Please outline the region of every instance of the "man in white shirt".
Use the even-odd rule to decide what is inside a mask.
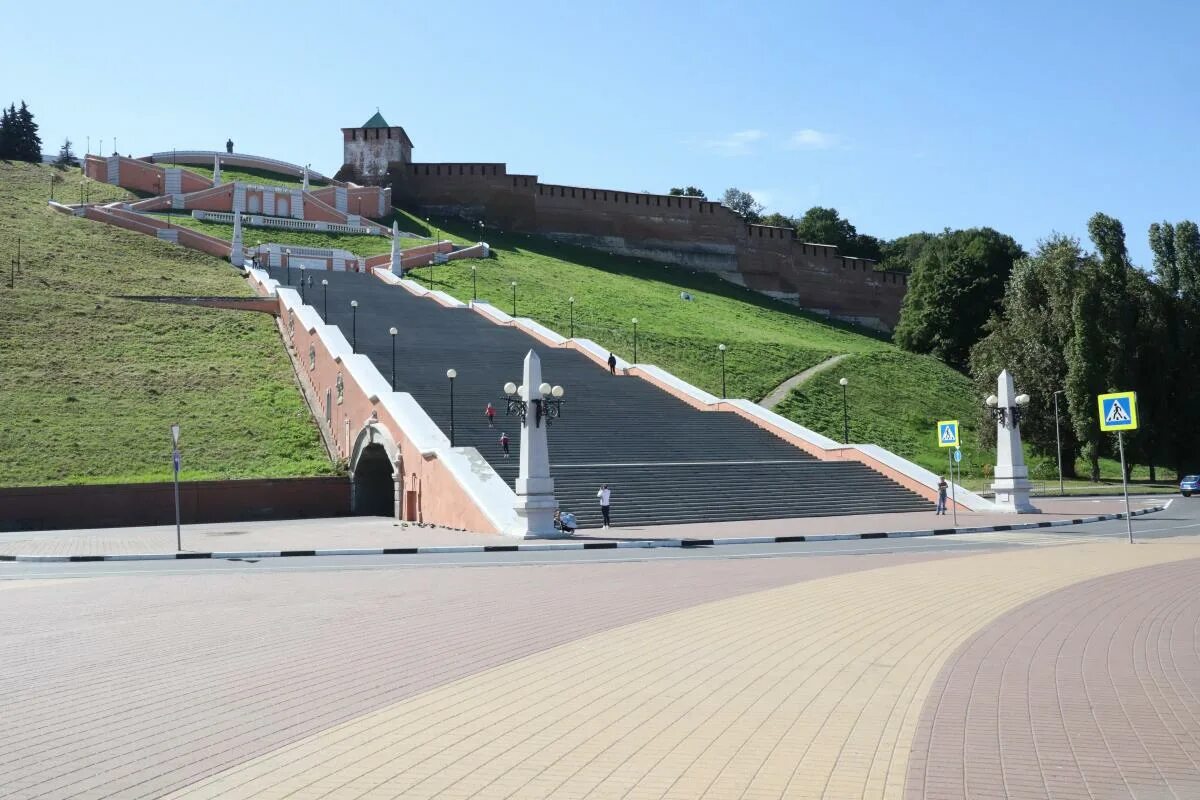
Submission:
[[[603,528],[610,528],[610,504],[611,492],[606,484],[603,484],[597,494],[600,504],[603,520]]]

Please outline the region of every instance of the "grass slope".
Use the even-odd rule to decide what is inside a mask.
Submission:
[[[244,167],[227,167],[222,165],[222,183],[228,183],[237,181],[259,185],[298,188],[302,186],[302,180],[297,177],[271,171]],[[191,171],[207,179],[211,180],[213,176],[213,168],[189,164],[177,164],[181,168]],[[314,188],[327,185],[314,179],[310,179],[310,187]],[[158,162],[158,166],[171,167],[169,161]]]
[[[575,296],[575,335],[592,339],[627,358],[633,358],[633,317],[639,318],[637,360],[658,365],[715,394],[721,394],[720,343],[726,344],[727,395],[759,400],[783,380],[836,354],[848,354],[849,358],[795,390],[777,410],[789,418],[839,441],[842,437],[842,376],[850,380],[851,440],[879,444],[932,469],[944,468],[945,452],[938,449],[933,435],[936,420],[958,417],[963,424],[967,466],[985,463],[992,457],[979,451],[977,429],[979,417],[969,379],[937,360],[904,352],[865,330],[834,323],[707,274],[555,243],[539,237],[488,231],[484,237],[493,247],[493,260],[452,262],[434,268],[434,285],[463,300],[472,297],[471,266],[477,266],[478,295],[512,313],[512,280],[517,282],[517,313],[534,318],[567,336],[570,326],[568,297]],[[437,218],[434,223],[463,243],[479,239],[478,231],[468,224]],[[401,227],[420,234],[427,230],[423,219],[397,211]],[[428,286],[429,269],[421,266],[412,277]],[[681,290],[692,294],[692,302],[680,299]]]
[[[318,232],[243,226],[243,241],[250,247],[260,242],[292,246],[344,249],[359,256],[371,256],[390,252],[392,239],[382,236]],[[171,215],[171,223],[227,240],[232,240],[233,226],[229,224],[198,220],[185,213]],[[406,248],[430,243],[424,240],[401,237],[401,246]],[[162,219],[167,219],[167,214],[153,214]]]
[[[53,212],[45,204],[51,166],[0,163],[0,251],[6,264],[21,237],[24,267],[10,291],[6,275],[0,290],[0,408],[0,485],[165,481],[171,479],[169,425],[177,420],[183,427],[184,479],[318,475],[333,473],[270,317],[259,314],[119,300],[121,294],[192,295],[249,295],[249,289],[226,262],[135,233]],[[115,188],[92,183],[93,200],[103,191],[117,199]],[[64,171],[67,186],[79,184],[79,170]]]

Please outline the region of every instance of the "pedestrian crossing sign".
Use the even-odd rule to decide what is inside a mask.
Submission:
[[[959,424],[957,420],[939,421],[937,424],[937,431],[939,447],[959,447]]]
[[[1113,431],[1134,430],[1138,428],[1138,420],[1136,400],[1136,392],[1129,391],[1099,395],[1098,400],[1100,426],[1102,431]]]

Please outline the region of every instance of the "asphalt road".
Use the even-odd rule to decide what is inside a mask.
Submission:
[[[256,560],[206,560],[62,563],[0,562],[0,580],[121,576],[255,572],[387,570],[630,562],[670,559],[677,560],[781,558],[818,558],[823,556],[901,552],[960,552],[1012,548],[1053,546],[1126,537],[1126,521],[1118,520],[1086,525],[1041,529],[1035,531],[962,534],[938,537],[722,546],[684,549],[675,548],[473,553],[419,555],[271,558]],[[1135,538],[1145,539],[1200,534],[1200,500],[1175,497],[1168,510],[1133,520]]]

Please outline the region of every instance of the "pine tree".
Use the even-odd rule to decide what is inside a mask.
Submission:
[[[42,158],[42,143],[38,131],[38,126],[31,111],[27,107],[26,103],[22,100],[20,108],[16,113],[18,134],[14,158],[34,163],[40,163]]]
[[[9,160],[15,158],[16,150],[17,124],[15,106],[11,106],[2,110],[0,114],[0,159]]]
[[[72,141],[67,137],[61,147],[54,164],[62,167],[78,165],[78,160],[72,150]]]

